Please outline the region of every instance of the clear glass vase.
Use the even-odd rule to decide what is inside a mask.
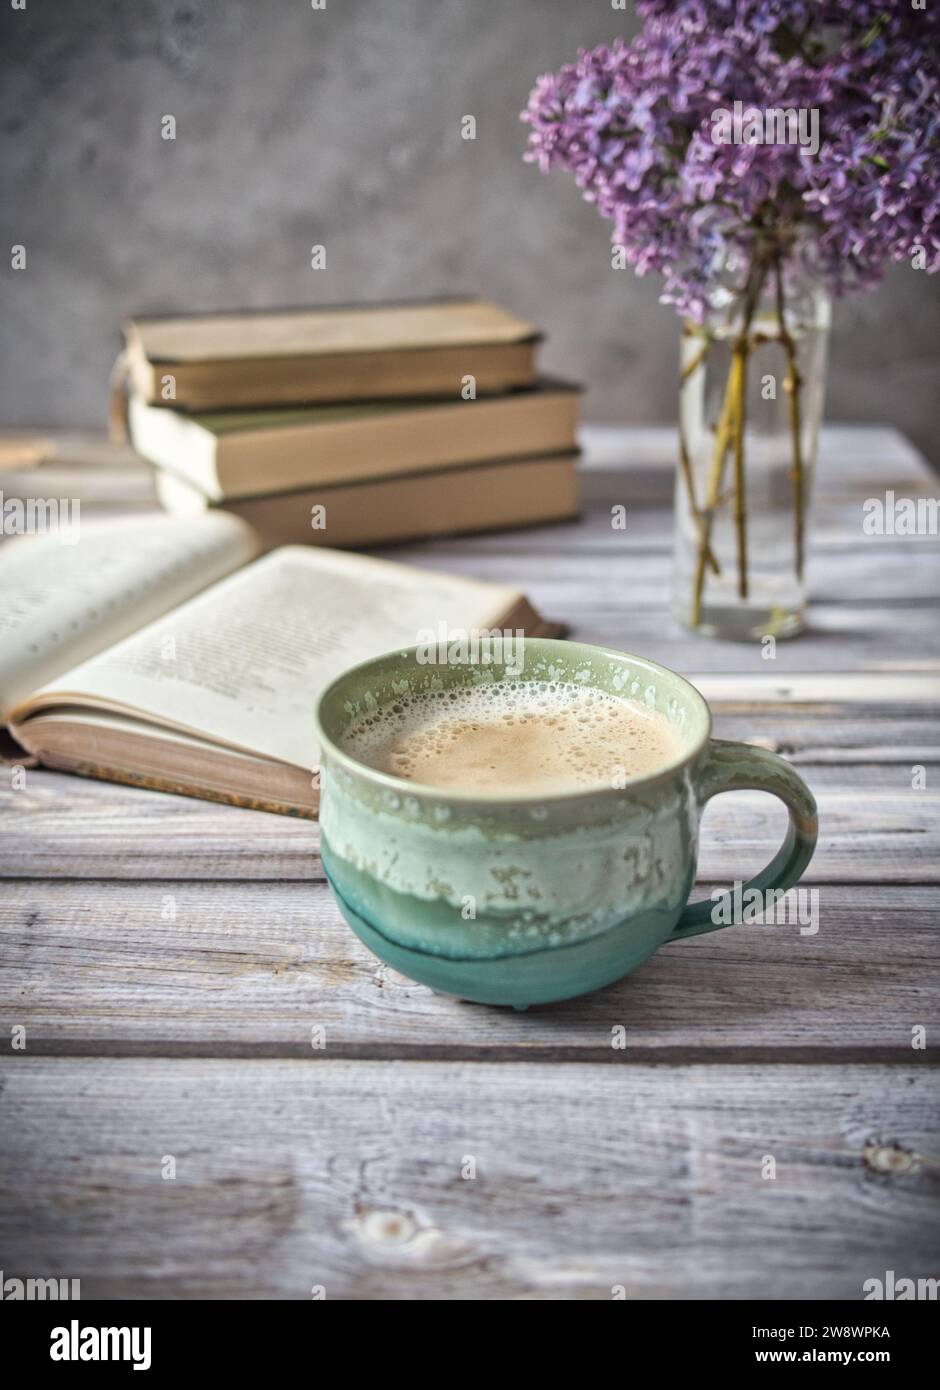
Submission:
[[[831,301],[822,285],[792,257],[785,262],[769,256],[762,262],[752,262],[743,290],[729,288],[742,282],[740,268],[729,262],[714,287],[705,324],[684,326],[681,349],[679,466],[676,487],[673,613],[682,624],[706,635],[743,640],[794,636],[803,627],[806,605],[806,556],[818,432],[824,400]]]

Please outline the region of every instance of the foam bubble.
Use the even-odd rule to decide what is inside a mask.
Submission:
[[[681,742],[667,720],[647,706],[568,682],[543,683],[523,680],[397,698],[395,703],[354,723],[342,739],[344,749],[360,762],[403,779],[440,788],[554,793],[615,785],[662,768],[679,757]]]

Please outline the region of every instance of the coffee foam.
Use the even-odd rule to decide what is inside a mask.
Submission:
[[[654,772],[677,759],[682,745],[665,718],[647,707],[570,682],[543,682],[518,680],[415,695],[400,700],[354,722],[341,741],[345,751],[363,764],[403,779],[430,786],[484,792],[555,793],[618,785],[621,781]]]

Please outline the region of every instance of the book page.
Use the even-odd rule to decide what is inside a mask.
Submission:
[[[318,696],[332,679],[350,666],[388,650],[417,644],[426,630],[493,627],[519,596],[511,589],[340,552],[302,547],[283,547],[233,575],[125,641],[51,683],[29,707],[54,707],[57,700],[98,698],[102,705],[133,711],[157,722],[259,755],[309,769],[317,764],[312,713]]]
[[[67,670],[153,620],[252,558],[260,549],[251,528],[239,518],[222,512],[187,518],[160,515],[82,522],[74,545],[56,533],[17,537],[0,545],[0,708],[5,712],[34,691]]]

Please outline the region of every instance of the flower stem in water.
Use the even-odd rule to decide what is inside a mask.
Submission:
[[[795,570],[797,579],[802,581],[804,566],[804,533],[805,473],[802,454],[801,433],[801,408],[800,391],[802,380],[799,371],[796,345],[786,325],[783,274],[782,264],[779,255],[775,261],[776,314],[778,325],[779,339],[787,358],[788,374],[783,386],[788,396],[792,452],[792,466],[790,471],[793,493],[795,556]]]

